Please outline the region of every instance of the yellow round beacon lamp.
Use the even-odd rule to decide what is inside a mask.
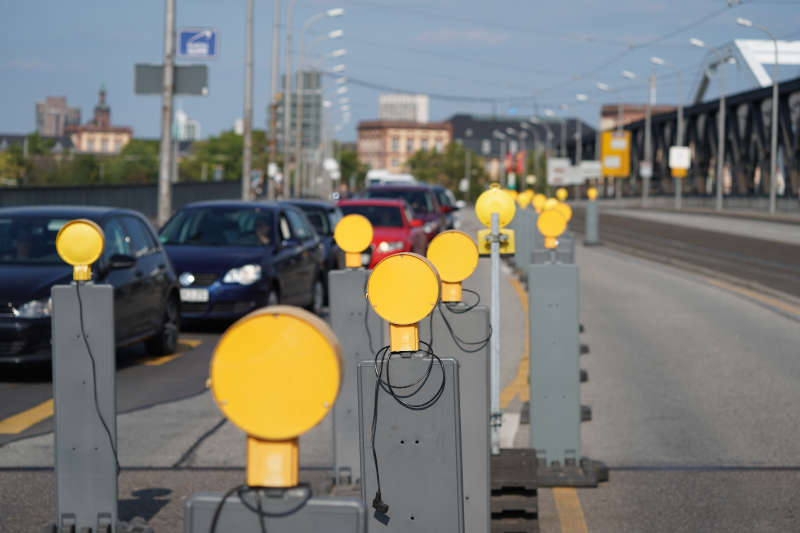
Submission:
[[[450,230],[441,233],[434,238],[429,245],[426,256],[436,269],[441,279],[441,301],[446,302],[460,302],[462,298],[462,282],[471,275],[477,266],[479,257],[478,249],[474,242],[466,233],[456,230]]]
[[[497,184],[492,184],[489,189],[483,192],[478,198],[475,205],[475,212],[480,222],[487,227],[491,227],[491,217],[492,213],[498,213],[498,223],[501,228],[509,224],[513,219],[515,212],[515,203],[513,198]]]
[[[298,437],[319,423],[333,406],[340,388],[342,365],[340,346],[330,326],[310,312],[292,306],[272,306],[259,309],[240,319],[227,329],[217,345],[211,362],[209,380],[215,401],[225,416],[247,434],[247,485],[255,487],[292,487],[298,484],[299,458]]]
[[[546,202],[545,202],[543,210],[546,211],[550,210],[555,209],[558,204],[559,203],[557,199],[553,198],[547,198]]]
[[[561,187],[557,189],[556,193],[556,197],[560,202],[564,202],[567,198],[568,196],[568,192],[566,188],[562,187]]]
[[[334,231],[334,239],[339,247],[345,252],[345,266],[348,268],[358,268],[362,266],[361,255],[369,246],[372,241],[373,235],[373,229],[371,224],[367,218],[361,215],[355,214],[351,214],[345,216],[338,222]]]
[[[594,187],[590,187],[587,191],[587,195],[590,201],[593,201],[597,199],[598,193],[597,189]]]
[[[566,229],[567,221],[563,214],[557,209],[545,210],[538,218],[537,225],[539,230],[545,238],[545,248],[550,249],[556,248],[557,244],[557,239],[563,232]]]
[[[525,209],[530,203],[532,199],[534,193],[531,189],[527,189],[518,195],[516,199],[517,203],[521,209]]]
[[[56,249],[60,257],[67,263],[73,266],[73,281],[91,281],[91,266],[100,256],[104,248],[105,238],[102,228],[93,221],[86,219],[76,219],[65,224],[59,231],[56,237]]]
[[[395,352],[415,352],[419,350],[419,340],[418,323],[432,311],[439,302],[441,287],[439,275],[429,260],[417,254],[405,252],[385,257],[375,266],[367,282],[367,297],[375,312],[390,324],[390,351]]]
[[[532,204],[534,208],[537,213],[541,213],[544,209],[547,199],[547,198],[543,193],[538,193],[533,196]]]
[[[568,223],[571,220],[572,214],[572,209],[568,204],[564,203],[559,203],[555,208],[555,210],[559,211],[565,218]]]

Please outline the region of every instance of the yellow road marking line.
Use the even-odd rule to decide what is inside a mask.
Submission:
[[[569,487],[556,487],[552,489],[558,513],[561,529],[561,533],[588,533],[588,529],[584,517],[582,509],[576,489]]]
[[[176,353],[158,357],[144,359],[142,362],[145,366],[160,366],[169,362],[179,357],[184,353],[202,344],[203,340],[197,339],[181,338],[179,341],[179,348]]]
[[[795,306],[777,299],[765,295],[759,292],[722,281],[707,277],[706,281],[713,285],[739,294],[756,300],[770,306],[800,317],[800,307]]]
[[[0,421],[0,434],[18,434],[53,415],[53,399],[51,398],[45,402]]]
[[[502,410],[506,408],[517,395],[522,402],[528,401],[530,393],[529,380],[529,328],[525,327],[525,335],[524,354],[520,361],[516,374],[511,383],[506,386],[501,393],[500,402]],[[523,307],[525,316],[525,323],[528,324],[528,298],[527,293],[519,280],[512,276],[511,283]]]

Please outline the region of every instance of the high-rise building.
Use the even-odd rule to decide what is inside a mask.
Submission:
[[[193,141],[198,139],[201,134],[201,126],[199,122],[189,118],[187,114],[180,108],[175,112],[175,134],[178,141]]]
[[[427,123],[429,120],[429,99],[428,95],[422,94],[381,94],[379,97],[379,104],[378,119],[382,121],[407,121],[421,123]]]
[[[315,149],[319,146],[321,139],[322,111],[322,97],[321,76],[320,71],[304,71],[302,102],[303,108],[303,114],[302,118],[303,126],[302,149]],[[295,76],[290,106],[290,130],[289,149],[294,151],[296,144],[297,107],[298,103],[297,82],[299,78]],[[284,114],[285,98],[281,98],[276,107],[276,139],[278,151],[282,151],[284,143]],[[285,86],[285,77],[282,75],[281,86]]]
[[[63,137],[66,126],[75,126],[80,125],[81,119],[81,113],[79,108],[72,108],[67,106],[66,97],[57,97],[49,96],[43,101],[37,101],[35,105],[35,110],[36,130],[41,136],[50,137]]]

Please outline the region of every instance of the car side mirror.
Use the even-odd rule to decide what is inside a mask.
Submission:
[[[108,267],[109,270],[114,270],[130,268],[136,264],[137,260],[135,257],[129,255],[123,254],[114,254],[109,258]]]
[[[465,207],[466,206],[466,202],[463,200],[457,200],[456,203],[456,209],[461,209]]]
[[[418,228],[423,226],[424,224],[424,222],[422,220],[418,219],[412,219],[411,224],[410,224],[412,228]]]

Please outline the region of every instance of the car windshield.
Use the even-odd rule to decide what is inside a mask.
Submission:
[[[64,261],[58,255],[55,244],[58,232],[69,220],[68,218],[43,216],[5,216],[0,218],[0,264],[34,264],[65,265]]]
[[[380,188],[375,188],[368,191],[368,198],[388,198],[403,199],[411,206],[415,213],[429,213],[433,211],[433,207],[430,195],[427,190]]]
[[[345,215],[354,214],[362,215],[368,219],[373,226],[380,227],[403,227],[403,222],[401,213],[399,208],[391,206],[361,205],[345,205],[340,207]]]
[[[262,246],[271,243],[274,237],[273,222],[274,218],[271,209],[251,208],[200,207],[185,209],[174,216],[159,233],[162,244],[173,245],[232,246]]]
[[[453,205],[448,195],[447,194],[445,189],[437,189],[436,192],[437,198],[440,204],[444,206],[451,206]]]
[[[320,235],[331,235],[332,233],[328,218],[324,209],[317,208],[309,206],[298,206],[304,213],[316,231]]]

